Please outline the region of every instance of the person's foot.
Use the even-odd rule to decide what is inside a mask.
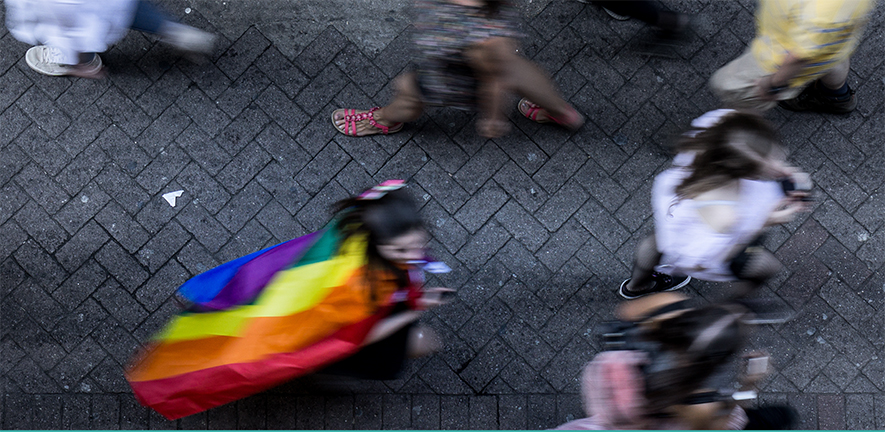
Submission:
[[[788,321],[795,315],[794,311],[784,304],[773,299],[763,298],[756,298],[750,299],[744,298],[735,301],[747,308],[751,312],[745,316],[741,321],[745,324],[753,324],[757,325],[766,324],[780,324]]]
[[[216,36],[212,34],[187,25],[173,22],[166,22],[160,30],[161,41],[167,43],[175,48],[188,53],[206,55],[211,55],[214,50]]]
[[[340,133],[350,136],[364,136],[378,134],[388,134],[400,131],[403,127],[403,123],[390,123],[380,118],[376,114],[380,108],[376,107],[370,110],[340,109],[333,111],[331,118],[333,124]]]
[[[652,273],[652,281],[648,286],[636,288],[628,288],[629,283],[632,279],[627,279],[622,282],[619,289],[619,295],[628,300],[635,299],[650,294],[675,290],[683,287],[691,281],[691,276],[676,277],[657,272]]]
[[[510,123],[505,119],[492,119],[484,118],[477,121],[477,130],[480,136],[491,139],[500,137],[508,133],[510,129]]]
[[[49,76],[72,76],[93,79],[100,79],[106,76],[105,70],[99,54],[93,54],[90,60],[77,65],[62,64],[62,52],[56,48],[44,45],[31,47],[26,53],[25,59],[28,66],[39,73]]]
[[[518,111],[524,116],[529,119],[539,123],[555,123],[574,131],[580,128],[584,123],[585,119],[575,108],[570,105],[567,106],[567,111],[562,115],[555,117],[547,110],[523,97],[518,104]]]
[[[692,18],[686,14],[666,10],[660,12],[656,26],[662,30],[673,33],[682,33],[687,29]]]
[[[788,110],[801,112],[806,111],[811,111],[825,113],[846,114],[856,110],[857,102],[854,89],[848,88],[848,94],[840,98],[834,98],[824,95],[818,88],[819,83],[816,82],[807,86],[800,95],[793,99],[780,101],[778,105],[783,108]]]
[[[441,339],[434,330],[424,325],[419,325],[410,329],[407,342],[408,357],[415,358],[426,356],[432,354],[441,350],[443,346]]]

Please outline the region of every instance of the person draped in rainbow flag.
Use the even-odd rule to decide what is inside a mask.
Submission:
[[[372,379],[391,379],[399,372],[406,356],[426,355],[441,347],[436,334],[415,323],[425,309],[443,304],[442,295],[453,290],[442,288],[423,289],[423,269],[434,272],[449,271],[445,264],[429,261],[425,255],[427,233],[402,180],[389,180],[357,196],[338,203],[336,215],[325,229],[255,252],[195,276],[179,288],[179,294],[192,304],[178,315],[137,354],[125,373],[138,401],[172,420],[191,415],[259,392],[295,378],[320,370]]]

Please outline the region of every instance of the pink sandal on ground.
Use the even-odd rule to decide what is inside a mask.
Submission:
[[[380,109],[380,107],[375,107],[367,112],[357,113],[357,109],[338,109],[333,112],[331,117],[333,125],[340,132],[348,136],[364,136],[378,134],[378,133],[389,134],[398,132],[403,129],[404,123],[396,123],[390,126],[383,126],[374,119],[374,112]],[[370,124],[376,128],[376,130],[364,130],[362,135],[357,135],[357,123],[368,119]],[[335,123],[341,119],[336,119],[337,113],[343,113],[345,122],[342,127]]]
[[[528,99],[524,98],[518,102],[518,109],[521,114],[527,118],[538,123],[555,123],[572,130],[576,130],[582,126],[584,122],[583,116],[579,113],[573,107],[569,106],[570,111],[567,115],[568,118],[558,118],[554,117],[544,108],[531,102]],[[547,117],[542,119],[537,118],[540,113]]]

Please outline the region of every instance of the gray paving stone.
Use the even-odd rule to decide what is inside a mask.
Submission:
[[[499,339],[495,338],[486,345],[483,350],[479,351],[476,356],[459,374],[475,391],[479,391],[494,379],[507,365],[515,357],[516,353]]]
[[[295,429],[296,425],[296,408],[294,398],[283,396],[277,396],[271,395],[267,397],[267,412],[266,425],[268,429]],[[196,416],[185,417],[191,418]]]
[[[129,252],[133,253],[150,240],[150,235],[121,207],[115,203],[110,203],[101,210],[95,217],[95,221],[99,223],[107,232]]]
[[[68,235],[62,227],[50,218],[49,214],[33,201],[29,201],[18,212],[13,219],[27,231],[29,236],[37,241],[50,254],[55,252],[67,239]],[[23,238],[19,243],[23,243]]]
[[[441,429],[460,430],[469,429],[469,399],[465,396],[440,396]]]
[[[150,200],[150,196],[141,188],[135,180],[124,171],[125,168],[115,165],[107,165],[105,169],[93,180],[106,193],[129,215],[134,215]]]
[[[262,52],[270,46],[270,42],[254,27],[248,30],[219,58],[217,62],[222,71],[232,79],[236,79],[239,75],[243,73],[254,60],[260,56]]]
[[[139,56],[138,60],[134,62],[137,67],[148,76],[151,80],[156,81],[163,75],[173,68],[178,60],[174,54],[173,50],[169,45],[162,44],[145,45],[146,51],[143,55]]]
[[[54,298],[57,300],[69,310],[73,310],[96,290],[108,277],[108,273],[101,268],[95,261],[89,260],[75,272],[57,289],[52,293]]]
[[[192,276],[201,273],[214,267],[222,263],[214,259],[212,254],[196,240],[192,239],[176,254],[177,260],[188,269]]]
[[[255,60],[254,64],[273,82],[291,98],[295,97],[301,89],[305,87],[310,80],[296,65],[291,62],[272,45]]]
[[[575,380],[581,367],[599,348],[594,332],[618,302],[615,287],[628,275],[635,243],[652,231],[649,200],[651,178],[671,159],[664,149],[696,115],[719,104],[705,85],[713,70],[738,54],[753,35],[753,2],[680,4],[673,7],[705,18],[673,51],[678,58],[651,58],[639,52],[650,33],[639,21],[614,22],[597,7],[562,1],[523,3],[523,52],[549,70],[568,101],[587,116],[588,123],[577,132],[531,122],[511,109],[508,115],[515,131],[502,139],[486,140],[475,134],[476,114],[435,107],[395,136],[345,137],[330,127],[327,116],[338,106],[363,108],[384,103],[395,93],[390,79],[408,67],[412,50],[402,22],[373,21],[372,26],[397,28],[378,46],[368,48],[350,28],[358,21],[329,14],[283,38],[261,15],[261,4],[242,15],[232,7],[197,1],[189,14],[173,2],[163,3],[190,24],[225,34],[207,65],[174,58],[170,49],[134,31],[103,56],[114,67],[109,81],[43,77],[26,67],[19,53],[0,63],[0,160],[0,232],[8,241],[1,247],[0,344],[9,358],[2,363],[4,393],[0,423],[6,428],[385,428],[549,428],[582,415]],[[351,380],[325,387],[299,382],[175,423],[137,405],[119,371],[134,350],[180,309],[167,299],[181,282],[224,261],[323,227],[332,203],[387,178],[408,179],[434,237],[429,248],[453,267],[453,274],[431,276],[428,283],[459,288],[456,302],[430,313],[426,321],[447,341],[444,353],[408,365],[402,378],[384,383]],[[821,190],[811,213],[772,231],[765,244],[786,266],[764,289],[764,296],[777,295],[798,312],[793,322],[759,330],[752,342],[776,355],[781,370],[763,386],[762,401],[789,402],[803,413],[803,427],[880,427],[881,397],[885,373],[878,358],[884,343],[880,272],[882,157],[877,146],[882,90],[878,37],[883,15],[876,12],[849,79],[863,99],[856,114],[838,117],[770,111],[796,163],[813,174]],[[687,294],[716,299],[712,284],[692,284]],[[1,30],[0,47],[23,54],[24,47]],[[186,192],[172,208],[158,195],[181,188]],[[77,352],[109,354],[93,362],[75,358]],[[113,211],[125,216],[126,226],[109,225]],[[15,413],[15,403],[32,410]],[[302,3],[299,13],[317,6]],[[281,53],[301,54],[293,61]]]
[[[220,210],[230,198],[229,192],[209,174],[195,163],[191,163],[181,171],[175,179],[181,188],[204,208],[213,214]]]
[[[469,232],[474,233],[491,217],[501,208],[507,200],[506,192],[493,182],[489,182],[480,189],[454,214],[454,218],[460,222]]]
[[[556,396],[551,394],[545,394],[543,395],[528,395],[528,429],[534,429],[551,428],[561,423],[556,420]]]
[[[59,109],[57,105],[46,97],[47,95],[35,86],[29,89],[16,101],[16,105],[30,117],[39,127],[43,131],[50,137],[54,138],[59,136],[71,123],[71,119],[63,112]]]
[[[299,429],[319,429],[323,427],[324,420],[322,415],[317,415],[324,412],[324,401],[322,397],[315,397],[301,396],[297,398],[297,425]]]
[[[112,88],[105,92],[102,96],[96,103],[97,107],[130,137],[137,137],[151,122],[147,114],[143,111],[132,101],[115,89]]]
[[[134,100],[148,88],[155,81],[139,68],[137,64],[127,60],[114,63],[114,73],[109,75],[109,81],[118,89],[131,99]],[[113,60],[105,52],[102,56],[105,62]],[[149,49],[149,44],[142,37],[142,40],[146,45],[143,50]],[[116,47],[122,48],[119,42]],[[84,82],[89,80],[80,80]]]
[[[337,66],[330,64],[323,69],[310,83],[309,82],[293,100],[310,115],[318,114],[320,110],[334,98],[337,92],[330,92],[329,89],[340,89],[345,87],[349,81],[347,77]]]
[[[153,116],[157,116],[174,103],[178,98],[188,87],[191,80],[175,67],[173,67],[167,71],[139,96],[135,101],[137,105],[149,115]]]
[[[348,197],[348,194],[338,185],[334,182],[330,182],[302,207],[296,216],[296,220],[310,232],[316,231],[322,228],[328,222],[331,211],[331,206],[335,203]]]
[[[222,248],[217,255],[220,260],[226,262],[265,248],[271,246],[276,242],[271,233],[264,228],[259,222],[252,220],[247,223],[239,232],[232,236],[231,241]]]
[[[140,285],[149,278],[148,274],[137,261],[130,256],[120,245],[112,241],[107,243],[96,253],[95,258],[108,272],[130,292],[134,291]]]
[[[414,427],[419,428],[432,427],[439,428],[440,418],[438,395],[457,395],[470,394],[472,390],[445,362],[438,357],[432,357],[422,368],[417,375],[423,380],[435,395],[431,397],[426,395],[413,395],[417,399],[427,398],[413,404],[413,413],[412,422]],[[425,403],[431,406],[421,409],[420,417],[416,414],[415,405],[424,406]],[[437,398],[436,411],[434,411],[432,398]],[[430,417],[425,417],[425,411]]]
[[[871,274],[871,270],[861,261],[857,257],[850,254],[850,252],[832,238],[829,238],[815,253],[817,257],[825,259],[828,267],[832,270],[844,281],[853,286],[857,286]]]

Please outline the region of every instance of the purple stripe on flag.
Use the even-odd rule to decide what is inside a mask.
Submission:
[[[193,309],[197,311],[224,310],[237,305],[247,304],[255,299],[276,273],[287,268],[305,253],[324,232],[318,231],[283,243],[254,258],[241,266],[236,273],[214,298],[208,301],[197,303]]]

